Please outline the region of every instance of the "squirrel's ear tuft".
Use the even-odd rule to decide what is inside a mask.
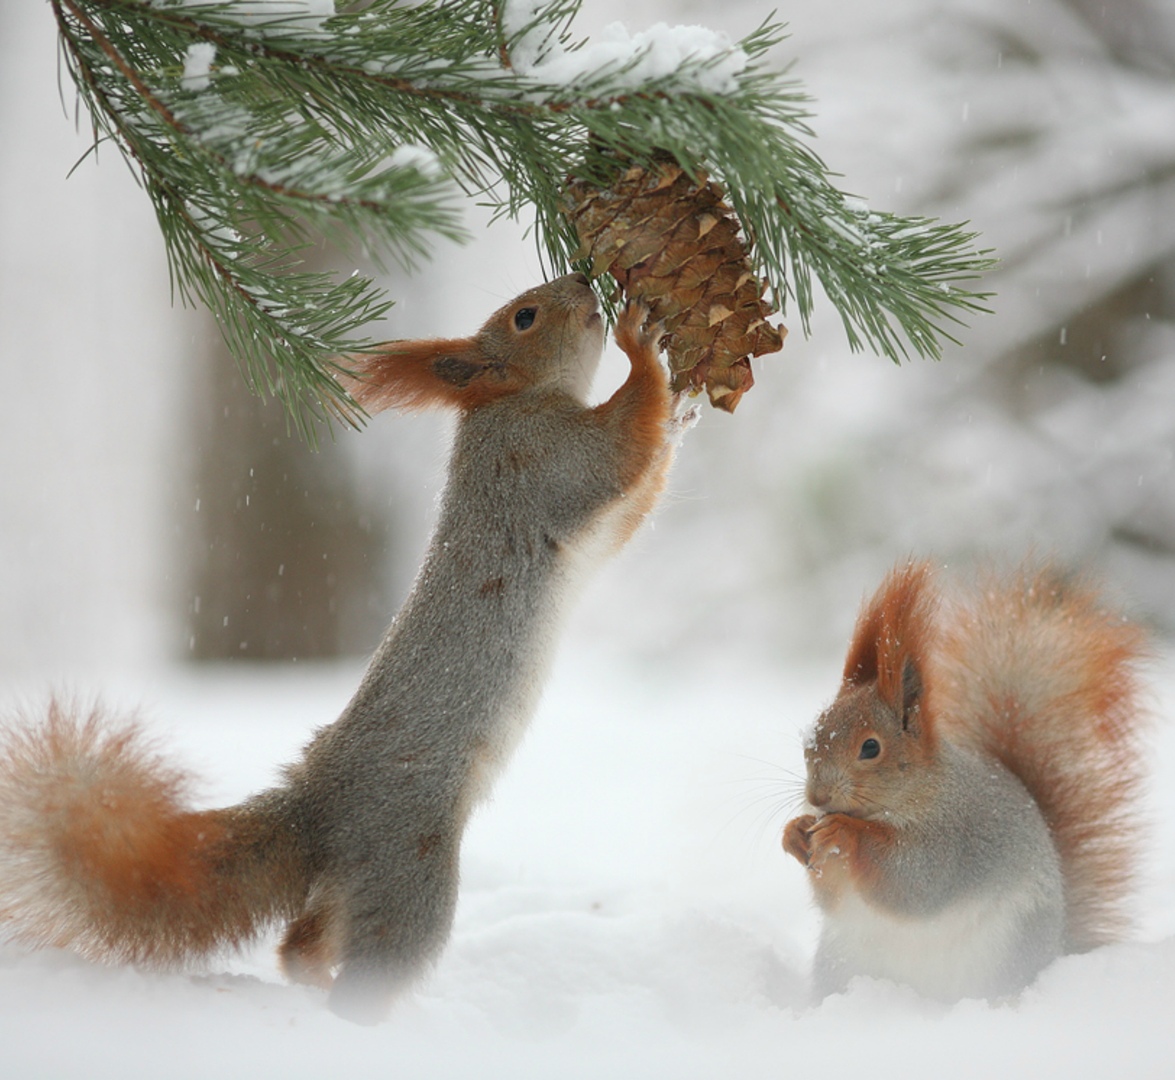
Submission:
[[[876,682],[879,696],[901,717],[904,729],[922,704],[926,691],[924,680],[926,660],[932,639],[936,597],[929,564],[911,562],[892,571],[860,613],[849,649],[843,674],[845,684],[855,686]]]
[[[387,343],[370,352],[349,356],[347,371],[339,376],[339,382],[369,414],[391,407],[409,408],[452,407],[467,410],[523,388],[502,362],[484,356],[475,339],[439,339],[423,341],[396,341]]]

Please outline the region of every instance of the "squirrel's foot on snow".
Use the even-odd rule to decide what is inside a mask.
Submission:
[[[365,1026],[373,1026],[387,1020],[393,1002],[400,987],[397,982],[362,974],[350,973],[345,966],[335,979],[328,998],[328,1007],[340,1018]]]

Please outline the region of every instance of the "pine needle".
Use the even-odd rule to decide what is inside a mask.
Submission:
[[[782,39],[782,26],[768,21],[728,51],[686,59],[668,72],[646,72],[647,51],[544,83],[550,60],[577,56],[569,31],[580,0],[557,0],[537,6],[518,27],[501,0],[382,0],[331,16],[310,14],[308,0],[274,4],[190,3],[185,0],[50,0],[59,26],[62,58],[91,117],[95,142],[114,142],[152,200],[165,243],[174,295],[209,306],[252,388],[281,398],[301,431],[313,439],[314,421],[333,417],[358,425],[364,416],[330,375],[337,357],[370,344],[360,331],[387,311],[391,301],[362,274],[340,280],[303,268],[303,253],[321,236],[413,268],[429,256],[437,238],[464,240],[461,199],[474,196],[501,217],[534,213],[534,236],[545,268],[561,273],[575,264],[577,240],[562,210],[569,176],[606,180],[622,161],[645,165],[667,151],[688,171],[704,169],[725,188],[781,310],[793,304],[806,331],[812,313],[814,276],[841,314],[850,344],[899,361],[911,353],[935,358],[965,316],[983,310],[984,295],[969,287],[992,263],[963,226],[873,212],[836,188],[824,163],[808,148],[810,101],[795,81],[768,66],[764,54]]]

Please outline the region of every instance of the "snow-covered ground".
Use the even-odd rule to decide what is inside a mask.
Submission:
[[[804,1005],[804,975],[818,931],[801,871],[777,846],[801,769],[800,730],[833,692],[836,658],[806,668],[744,675],[720,668],[695,675],[628,665],[613,655],[593,653],[575,633],[567,643],[530,736],[466,836],[461,899],[452,942],[434,974],[377,1029],[360,1029],[329,1014],[322,993],[285,985],[276,972],[271,941],[195,975],[163,975],[94,967],[65,954],[0,947],[0,1072],[6,1077],[494,1077],[886,1077],[1170,1076],[1175,1060],[1171,1005],[1175,998],[1175,730],[1162,724],[1155,746],[1155,838],[1136,942],[1061,960],[1013,1005],[967,1001],[948,1009],[889,984],[863,981],[815,1009]],[[353,664],[194,672],[187,668],[128,678],[104,690],[110,702],[144,702],[144,715],[180,758],[209,779],[201,798],[213,805],[265,785],[316,725],[334,717],[361,671]],[[1175,706],[1174,657],[1155,666],[1166,714]]]

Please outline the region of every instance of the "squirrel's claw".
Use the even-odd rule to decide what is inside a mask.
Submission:
[[[701,416],[701,408],[696,402],[692,401],[692,395],[687,391],[679,391],[672,396],[672,413],[667,425],[670,437],[676,445],[680,443],[686,432],[696,426]]]
[[[850,860],[856,845],[856,830],[853,819],[841,813],[831,813],[823,816],[813,822],[808,831],[809,857],[807,865],[818,874],[822,874],[831,861]]]
[[[809,814],[790,820],[785,827],[782,839],[783,850],[798,860],[802,865],[808,866],[811,855],[811,840],[810,833],[817,820],[814,815]]]
[[[628,299],[616,322],[615,333],[617,341],[626,352],[631,348],[659,350],[661,340],[665,335],[664,323],[660,320],[649,322],[650,309],[643,301],[636,299]]]

